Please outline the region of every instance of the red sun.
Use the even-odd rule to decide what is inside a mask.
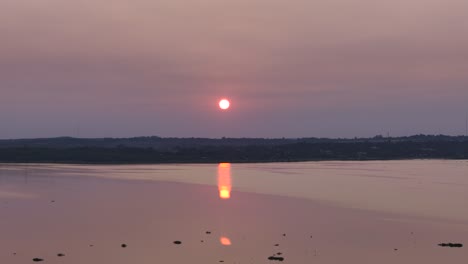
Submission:
[[[230,104],[229,100],[225,99],[223,99],[219,101],[219,107],[223,110],[227,110],[230,106]]]

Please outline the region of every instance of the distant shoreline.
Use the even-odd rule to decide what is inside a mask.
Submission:
[[[333,159],[327,160],[307,160],[285,161],[260,161],[238,162],[225,161],[215,162],[170,162],[148,163],[134,162],[136,163],[102,163],[80,162],[69,162],[63,161],[57,162],[53,161],[37,162],[6,162],[0,161],[0,169],[2,165],[87,165],[91,166],[108,165],[123,165],[121,166],[130,165],[206,165],[223,163],[240,164],[257,164],[280,163],[290,163],[313,162],[349,162],[353,161],[360,162],[387,161],[416,161],[420,160],[449,161],[468,161],[468,158],[464,159],[453,159],[431,158],[421,158],[419,159],[415,158],[413,159],[385,159],[351,160],[352,159],[344,160]]]
[[[390,160],[427,159],[453,159],[457,160],[468,159],[468,137],[432,136],[420,135],[410,137],[392,138],[376,137],[364,139],[322,139],[314,138],[292,139],[226,139],[170,138],[148,137],[120,139],[86,139],[64,138],[14,140],[0,140],[0,163],[44,163],[67,164],[206,164],[223,162],[242,163],[289,162],[322,161],[357,161]]]

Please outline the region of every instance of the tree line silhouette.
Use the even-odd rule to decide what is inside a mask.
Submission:
[[[15,140],[0,140],[0,162],[9,163],[13,162],[30,163],[85,163],[130,164],[153,163],[205,163],[228,162],[282,162],[305,161],[334,160],[382,160],[405,159],[468,159],[468,137],[432,136],[420,135],[411,137],[385,138],[380,136],[364,139],[320,139],[314,138],[290,139],[206,139],[188,138],[184,139],[148,137],[125,139],[79,139],[67,138]],[[108,140],[106,144],[101,143]]]

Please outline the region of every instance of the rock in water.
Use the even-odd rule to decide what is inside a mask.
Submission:
[[[278,261],[284,261],[284,257],[281,257],[271,256],[267,258],[269,259],[267,260]]]
[[[463,244],[459,243],[441,243],[437,245],[440,245],[438,246],[445,247],[452,247],[459,248],[463,247]]]

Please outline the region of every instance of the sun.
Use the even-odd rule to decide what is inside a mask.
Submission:
[[[225,99],[223,99],[219,101],[219,107],[223,110],[227,110],[230,106],[230,104],[229,100]]]

